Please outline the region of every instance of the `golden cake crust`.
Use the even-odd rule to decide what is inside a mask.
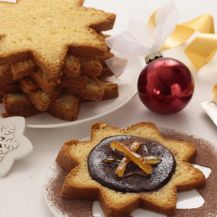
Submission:
[[[183,191],[192,189],[202,185],[205,183],[205,178],[202,172],[197,169],[193,168],[189,162],[196,153],[196,149],[195,145],[185,141],[166,138],[162,136],[160,132],[154,124],[141,122],[124,129],[109,126],[104,123],[98,123],[92,126],[90,141],[79,141],[75,140],[65,143],[58,155],[56,161],[68,174],[65,179],[62,189],[62,197],[69,199],[92,200],[99,200],[107,217],[123,217],[127,215],[135,209],[139,207],[156,211],[166,214],[174,214],[177,200],[177,191]],[[101,185],[90,177],[88,170],[87,159],[91,150],[103,139],[109,136],[113,136],[116,135],[129,135],[138,136],[149,139],[154,140],[159,142],[172,152],[176,161],[176,169],[170,181],[158,190],[152,192],[130,193],[124,193],[118,192]]]
[[[86,55],[91,56],[103,55],[107,50],[104,37],[97,33],[97,31],[107,30],[112,28],[115,20],[115,15],[91,8],[86,8],[82,7],[83,1],[77,0],[54,0],[49,2],[42,0],[20,0],[13,4],[11,3],[0,2],[0,64],[18,61],[22,59],[27,59],[27,57],[32,57],[38,66],[44,71],[49,72],[50,75],[56,76],[60,71],[64,63],[68,49],[75,53],[84,56]]]
[[[80,0],[54,0],[50,1],[40,0],[17,0],[17,3],[0,2],[0,86],[0,100],[6,94],[23,92],[29,99],[28,104],[24,99],[25,105],[29,105],[31,110],[33,105],[40,112],[48,111],[53,116],[64,120],[71,121],[76,119],[78,115],[79,104],[79,99],[91,100],[96,101],[113,98],[118,96],[118,87],[110,85],[104,88],[99,81],[104,68],[103,64],[105,60],[112,56],[112,54],[104,41],[106,36],[100,31],[108,30],[113,27],[115,19],[115,15],[111,13],[107,13],[101,10],[89,8],[83,6],[84,1]],[[5,104],[5,99],[3,102],[8,115],[12,114],[11,109],[12,106],[21,108],[21,99],[15,96],[11,96],[14,102]],[[72,80],[73,84],[80,84],[85,85],[84,90],[79,90],[80,86],[75,85],[74,89],[68,91],[64,86],[64,78]],[[20,108],[15,114],[25,116],[35,115],[35,112],[24,113]],[[67,102],[57,101],[57,98],[65,98],[65,95],[70,95]],[[55,105],[51,110],[50,105]]]

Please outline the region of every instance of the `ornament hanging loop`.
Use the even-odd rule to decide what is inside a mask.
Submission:
[[[155,51],[151,53],[146,56],[145,59],[146,64],[147,64],[156,59],[161,58],[163,57],[162,53],[159,51]]]

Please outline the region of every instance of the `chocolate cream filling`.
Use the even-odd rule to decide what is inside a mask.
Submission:
[[[168,182],[173,174],[175,170],[176,164],[175,159],[172,153],[160,143],[156,141],[145,139],[141,137],[137,137],[128,135],[119,135],[105,138],[98,144],[94,148],[89,155],[88,160],[88,169],[91,177],[98,182],[103,185],[111,189],[122,192],[142,192],[153,191],[157,190]],[[118,177],[115,171],[124,156],[122,153],[114,150],[110,147],[112,141],[117,141],[129,146],[134,142],[139,142],[141,145],[139,150],[135,152],[144,157],[150,155],[158,157],[161,159],[161,162],[153,167],[153,173],[150,175],[148,175],[139,168],[136,164],[131,161],[127,166],[125,173],[123,177]]]

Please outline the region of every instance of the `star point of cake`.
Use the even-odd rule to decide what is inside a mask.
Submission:
[[[53,0],[49,2],[44,0],[20,0],[13,4],[0,2],[0,18],[1,22],[0,27],[0,40],[0,62],[13,59],[22,54],[32,55],[34,60],[45,70],[51,73],[55,74],[59,72],[64,62],[67,52],[71,50],[77,54],[83,56],[87,55],[87,50],[89,56],[96,56],[104,53],[107,49],[103,36],[98,33],[99,31],[111,29],[114,23],[115,18],[114,14],[105,13],[103,11],[90,8],[86,8],[82,7],[83,1],[79,0]]]
[[[194,145],[184,141],[166,138],[162,136],[158,129],[152,123],[140,123],[126,129],[121,129],[109,126],[104,123],[100,123],[93,126],[92,128],[90,141],[72,141],[65,144],[61,150],[57,158],[57,162],[65,171],[69,172],[64,182],[62,189],[62,197],[69,199],[99,200],[105,212],[106,216],[113,217],[121,217],[127,215],[135,209],[139,207],[147,208],[167,214],[172,214],[175,210],[177,199],[177,191],[189,190],[205,184],[205,178],[202,172],[192,166],[189,162],[193,156],[196,150]],[[128,135],[137,136],[157,141],[164,145],[175,157],[176,165],[176,169],[169,182],[156,191],[133,193],[135,192],[128,193],[118,192],[103,185],[93,179],[88,172],[88,157],[95,146],[106,137],[114,136],[115,135]]]

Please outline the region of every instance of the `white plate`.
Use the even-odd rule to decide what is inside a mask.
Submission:
[[[112,80],[119,84],[119,97],[109,100],[98,102],[86,102],[81,104],[79,115],[77,120],[68,122],[53,117],[47,113],[40,114],[26,119],[26,126],[30,128],[57,128],[70,126],[80,124],[100,117],[115,111],[123,106],[134,97],[137,91],[137,79],[139,74],[141,70],[141,64],[135,62],[135,65],[128,70],[126,70],[119,78]],[[2,104],[0,107],[0,112],[4,111]]]
[[[51,196],[53,191],[51,183],[55,183],[56,178],[62,176],[63,178],[62,170],[57,164],[56,162],[53,162],[48,169],[44,180],[43,189],[42,193],[46,203],[53,216],[58,217],[68,217],[72,215],[74,210],[68,211],[63,211],[62,208],[58,207],[57,203],[61,201],[61,199],[54,195],[55,199]],[[186,210],[196,209],[204,205],[204,200],[200,193],[195,189],[190,190],[192,191],[180,192],[178,193],[176,209],[182,209]],[[172,136],[172,138],[184,139],[194,143],[198,144],[202,142],[203,145],[207,144],[210,146],[214,146],[205,140],[198,137],[190,136],[168,129],[162,128],[161,131],[165,136]],[[134,210],[131,214],[132,217],[167,217],[166,215],[160,214],[155,212],[142,209],[138,209]],[[105,217],[100,205],[99,206],[99,202],[95,201],[92,207],[92,213],[94,217]],[[193,167],[197,168],[202,171],[207,180],[212,172],[210,168],[206,167],[200,165],[192,164]],[[73,201],[66,201],[68,207],[72,206]],[[87,141],[89,139],[84,137],[83,141]]]

